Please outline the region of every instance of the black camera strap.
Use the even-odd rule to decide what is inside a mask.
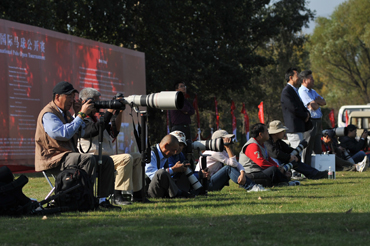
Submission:
[[[90,131],[90,134],[89,147],[87,151],[85,152],[83,150],[81,144],[81,128],[80,126],[79,133],[79,137],[78,135],[79,141],[79,149],[81,153],[87,153],[90,151],[92,144],[92,135]]]
[[[139,132],[141,132],[141,127],[139,123],[137,124],[138,126],[138,130],[137,130],[135,125],[134,120],[132,113],[132,109],[131,107],[131,111],[130,115],[132,118],[133,131],[136,141],[140,154],[142,150],[141,149],[141,141],[140,137]],[[138,114],[137,115],[138,117]]]

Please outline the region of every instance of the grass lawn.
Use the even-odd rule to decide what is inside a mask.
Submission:
[[[337,172],[337,180],[303,180],[300,186],[292,187],[273,187],[268,192],[248,193],[233,183],[219,192],[210,192],[208,197],[200,196],[193,199],[152,199],[156,203],[146,204],[137,203],[122,207],[121,211],[68,212],[55,215],[48,215],[46,220],[39,216],[32,216],[17,218],[0,217],[0,245],[151,245],[310,245],[370,245],[370,191],[370,170],[363,173],[347,172]],[[29,181],[22,191],[28,196],[41,201],[50,190],[43,176],[29,175]]]

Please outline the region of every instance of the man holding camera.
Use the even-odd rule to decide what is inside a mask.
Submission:
[[[293,181],[289,182],[291,176],[291,172],[286,170],[273,161],[269,155],[264,143],[269,140],[269,134],[267,128],[263,123],[257,123],[252,125],[250,129],[250,138],[247,143],[243,146],[239,156],[239,160],[246,170],[247,176],[253,180],[257,183],[261,183],[266,186],[281,185],[288,185],[293,186],[297,184]]]
[[[197,172],[201,172],[200,176],[208,178],[208,191],[217,191],[221,190],[224,186],[229,184],[230,179],[241,187],[250,192],[266,191],[263,186],[256,184],[246,176],[244,168],[236,159],[231,147],[233,142],[234,134],[228,134],[228,132],[224,130],[216,130],[212,136],[212,141],[222,137],[224,144],[224,150],[220,152],[210,150],[204,151],[202,158],[206,158],[207,164],[207,168],[204,170],[202,169],[201,162],[198,163],[195,170]]]
[[[370,154],[366,154],[363,150],[367,150],[367,141],[368,133],[366,129],[362,133],[360,138],[358,142],[356,139],[356,133],[357,127],[351,124],[346,127],[345,136],[341,138],[340,139],[340,146],[349,151],[349,153],[355,162],[356,163],[362,161],[362,160],[367,159],[366,161],[368,161],[369,157]]]
[[[53,100],[42,109],[38,117],[35,138],[35,171],[51,170],[56,171],[62,171],[68,167],[76,165],[87,172],[91,178],[91,182],[94,183],[96,178],[96,164],[98,160],[98,156],[87,154],[80,154],[77,149],[77,143],[78,133],[80,129],[83,135],[86,126],[83,120],[92,110],[93,104],[87,103],[81,106],[81,102],[75,100],[75,93],[79,92],[69,83],[64,81],[57,84],[53,89]],[[114,185],[114,167],[112,159],[108,156],[103,156],[103,161],[100,174],[101,180],[99,180],[99,199],[100,207],[106,208],[121,209],[110,204],[106,197],[113,193]],[[76,117],[74,119],[68,110],[73,106]]]
[[[145,168],[147,192],[150,197],[155,198],[166,198],[164,197],[173,198],[179,197],[186,198],[191,198],[195,196],[186,191],[179,189],[175,182],[171,176],[177,173],[184,173],[187,169],[187,165],[179,161],[171,167],[169,167],[168,158],[175,155],[179,153],[179,142],[176,136],[169,134],[163,138],[159,144],[157,144],[151,148],[151,159],[150,163],[147,163]]]
[[[306,164],[301,162],[299,154],[295,155],[293,151],[295,150],[290,147],[282,140],[285,136],[285,132],[288,128],[284,126],[278,119],[274,121],[270,122],[268,130],[269,134],[269,140],[265,141],[265,146],[270,156],[278,161],[279,166],[284,166],[286,170],[293,169],[300,173],[304,174],[307,178],[312,179],[318,179],[327,178],[327,172],[323,171],[321,172],[314,168]],[[300,151],[295,151],[298,153]]]
[[[116,171],[114,197],[112,200],[115,205],[126,205],[131,204],[130,201],[127,201],[123,198],[122,191],[133,193],[131,200],[134,201],[142,201],[141,193],[142,185],[142,174],[141,155],[140,153],[120,154],[116,154],[113,145],[113,143],[119,133],[121,125],[122,113],[124,109],[120,110],[116,110],[108,108],[102,117],[104,118],[104,126],[102,146],[102,155],[109,155],[113,160]],[[98,155],[99,153],[99,119],[94,115],[99,111],[94,107],[84,120],[86,126],[85,131],[80,140],[80,152],[86,151],[91,154]],[[79,96],[83,104],[92,98],[91,104],[93,104],[100,101],[101,93],[95,89],[91,88],[85,88],[80,92]]]

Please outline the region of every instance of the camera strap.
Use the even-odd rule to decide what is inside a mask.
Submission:
[[[87,153],[90,151],[92,144],[92,135],[90,131],[90,134],[89,147],[87,151],[85,152],[83,150],[81,144],[81,128],[80,126],[79,133],[79,137],[78,135],[79,141],[78,140],[79,144],[79,149],[81,153]]]
[[[138,124],[138,130],[137,130],[135,125],[134,120],[132,113],[132,107],[131,110],[130,116],[132,117],[133,131],[136,141],[140,154],[142,152],[141,147],[141,141],[140,136],[138,132],[142,131],[141,130],[141,127],[139,123]]]

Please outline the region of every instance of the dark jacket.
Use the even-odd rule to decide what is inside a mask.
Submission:
[[[309,114],[309,112],[303,104],[299,96],[293,88],[288,83],[281,93],[281,104],[283,115],[285,126],[288,128],[287,133],[304,132],[310,130],[313,126],[310,118],[307,123],[305,120]]]
[[[346,137],[341,138],[340,146],[344,147],[345,149],[349,150],[351,156],[352,156],[358,152],[365,149],[367,145],[366,140],[362,139],[361,138],[358,142],[355,138],[347,137],[349,136],[344,136]]]
[[[91,134],[91,137],[94,137],[99,135],[99,133],[100,119],[94,119],[93,118],[94,122],[88,121],[86,118],[84,121],[86,126],[84,130],[85,132],[83,136],[80,137],[84,138],[89,139]],[[112,121],[112,125],[110,124],[113,114],[107,111],[104,114],[104,128],[113,138],[117,136],[119,132],[116,131],[115,122]]]
[[[288,145],[282,140],[277,140],[275,143],[271,137],[270,136],[269,140],[264,143],[265,146],[268,152],[268,153],[271,157],[280,161],[283,163],[289,163],[291,156],[290,154],[294,149]]]

